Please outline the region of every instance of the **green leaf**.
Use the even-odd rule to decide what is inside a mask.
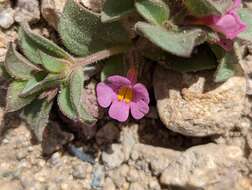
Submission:
[[[195,72],[204,70],[208,70],[216,68],[217,64],[216,58],[215,57],[212,52],[208,48],[202,47],[198,49],[198,53],[194,54],[193,53],[191,58],[184,58],[171,55],[166,56],[166,61],[167,59],[165,66],[167,68],[181,72]]]
[[[251,10],[244,8],[243,8],[238,11],[240,12],[238,12],[240,17],[242,21],[246,23],[247,27],[247,29],[243,32],[242,32],[238,35],[238,39],[239,37],[240,39],[252,42],[252,15]]]
[[[170,11],[168,5],[161,0],[136,0],[135,5],[136,8],[139,14],[149,22],[153,24],[160,25],[164,24],[169,18]]]
[[[6,70],[6,69],[3,62],[1,63],[0,64],[0,78],[4,78],[6,80],[12,80],[12,78]]]
[[[84,107],[84,103],[82,101],[83,96],[85,95],[84,92],[84,78],[85,80],[84,74],[82,68],[78,69],[77,69],[71,73],[70,80],[70,98],[72,105],[77,113],[78,113],[78,119],[83,122],[89,124],[94,123],[96,120],[93,116],[86,111]]]
[[[92,53],[109,48],[127,43],[129,43],[128,35],[119,22],[103,24],[100,20],[99,14],[96,14],[88,10],[75,1],[73,0],[68,0],[66,4],[64,9],[63,14],[60,18],[58,29],[59,33],[64,44],[67,48],[70,51],[74,54],[80,56],[86,56]]]
[[[47,125],[49,121],[49,116],[52,106],[53,102],[48,102],[45,100],[37,100],[33,102],[30,105],[26,106],[20,115],[21,118],[25,120],[30,128],[34,133],[36,137],[39,142],[42,142],[44,129]]]
[[[103,9],[101,15],[101,21],[105,23],[106,22],[111,22],[116,21],[123,17],[128,15],[129,14],[134,11],[134,0],[106,0],[104,4]]]
[[[231,8],[231,6],[233,2],[232,0],[196,0],[198,1],[192,0],[185,0],[184,3],[191,15],[198,17],[208,16],[213,15],[221,15],[225,13],[230,6]]]
[[[71,73],[70,80],[70,97],[72,104],[77,112],[78,112],[81,102],[81,97],[83,92],[84,84],[84,75],[82,69],[76,69]]]
[[[33,73],[36,72],[40,71],[41,69],[34,65],[24,58],[21,54],[16,51],[15,46],[13,43],[9,43],[11,44],[9,45],[4,64],[6,70],[12,77],[16,79],[25,80],[29,79],[33,77]]]
[[[101,72],[100,77],[101,77],[101,81],[107,80],[106,79],[106,78],[112,75],[123,75],[124,73],[124,69],[125,65],[124,64],[123,57],[122,55],[119,55],[112,57],[104,61],[105,63],[105,64]]]
[[[30,29],[28,24],[24,24],[20,27],[19,32],[19,44],[25,56],[31,61],[36,64],[41,64],[41,62],[38,50],[42,51],[47,54],[56,57],[69,60],[69,61],[73,62],[72,57],[61,48],[53,42],[49,40],[44,37],[34,33]]]
[[[36,64],[41,64],[41,61],[37,49],[38,51],[38,48],[34,42],[28,37],[25,34],[22,28],[20,26],[18,34],[18,43],[21,48],[21,49],[23,53],[26,57],[28,59],[33,63]]]
[[[20,94],[24,91],[27,92],[25,91],[29,91],[29,89],[31,89],[44,79],[46,75],[46,74],[42,72],[40,73],[39,73],[32,78],[28,80],[25,86]]]
[[[234,76],[236,72],[236,68],[235,66],[237,62],[237,60],[233,52],[226,52],[226,54],[219,60],[219,64],[216,71],[215,76],[215,82],[223,82],[230,78],[230,77]]]
[[[41,62],[44,68],[48,71],[52,73],[60,73],[64,71],[68,65],[72,64],[68,61],[67,60],[54,57],[51,56],[42,52],[43,51],[39,51],[40,56],[41,58]]]
[[[70,97],[70,89],[68,85],[65,86],[63,85],[62,84],[59,95],[58,96],[57,101],[60,111],[67,117],[72,120],[77,120],[78,118],[76,110],[73,108]]]
[[[35,98],[35,96],[29,96],[25,98],[21,98],[19,95],[23,89],[27,82],[25,81],[13,81],[9,86],[7,91],[6,106],[6,112],[13,112],[18,110],[31,103]]]
[[[169,31],[162,27],[149,24],[148,23],[138,22],[135,27],[138,32],[139,32],[153,43],[164,50],[178,56],[185,57],[190,57],[191,54],[194,47],[202,43],[206,40],[206,35],[204,31],[200,29],[194,29],[186,30],[179,32],[177,32]]]
[[[21,97],[25,97],[39,92],[50,88],[54,88],[58,86],[61,82],[62,81],[62,77],[60,75],[54,74],[48,74],[45,78],[41,80],[40,75],[39,77],[35,77],[29,80],[29,81],[23,90],[20,94]]]

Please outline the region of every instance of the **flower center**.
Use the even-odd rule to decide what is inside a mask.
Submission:
[[[125,86],[123,87],[122,87],[119,89],[117,97],[119,101],[123,101],[123,100],[127,103],[131,102],[131,101],[133,98],[133,92],[131,88]]]

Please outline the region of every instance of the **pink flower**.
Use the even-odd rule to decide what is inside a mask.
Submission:
[[[215,31],[221,33],[228,39],[232,40],[241,32],[245,31],[246,29],[246,24],[243,22],[241,20],[238,14],[237,15],[237,10],[240,6],[241,4],[241,0],[234,0],[233,4],[232,5],[223,16],[218,16],[214,15],[205,17],[199,19],[199,23],[206,25],[213,29]]]
[[[149,111],[149,95],[147,90],[145,86],[140,83],[136,83],[136,72],[131,69],[128,73],[127,77],[116,75],[108,77],[106,81],[98,84],[96,89],[98,102],[101,107],[106,108],[110,107],[108,112],[110,117],[119,121],[123,122],[127,120],[129,116],[129,111],[134,119],[140,119],[144,117]]]

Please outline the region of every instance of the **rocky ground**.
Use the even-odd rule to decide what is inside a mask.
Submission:
[[[246,135],[239,131],[234,131],[230,133],[228,137],[199,138],[186,137],[170,131],[163,126],[150,124],[151,122],[136,124],[133,123],[121,126],[117,126],[112,123],[108,123],[96,133],[96,141],[85,145],[79,143],[70,145],[63,150],[55,153],[50,157],[43,157],[40,145],[33,144],[31,140],[31,135],[23,123],[14,120],[12,116],[8,122],[5,118],[5,125],[16,127],[6,131],[0,147],[0,190],[55,190],[60,189],[65,190],[86,190],[90,189],[119,190],[154,190],[201,189],[214,190],[218,189],[251,190],[252,186],[251,181],[251,166],[252,160],[251,153],[251,132]],[[95,154],[91,153],[95,148],[98,152]]]
[[[233,137],[225,138],[221,137],[217,138],[196,138],[186,137],[170,131],[162,127],[154,125],[146,125],[146,123],[136,124],[130,124],[122,126],[116,126],[112,123],[107,124],[96,133],[96,145],[105,144],[105,146],[101,146],[95,158],[86,153],[88,148],[84,145],[77,147],[74,144],[70,145],[63,151],[55,153],[49,158],[42,156],[41,146],[32,143],[30,133],[22,122],[15,121],[12,116],[9,122],[5,120],[5,124],[9,126],[19,126],[6,131],[0,147],[0,189],[6,190],[13,189],[41,190],[48,189],[71,189],[75,190],[82,189],[104,189],[108,190],[119,189],[128,189],[132,190],[145,189],[151,189],[155,190],[166,189],[251,189],[251,176],[249,165],[251,161],[251,157],[244,149],[251,137],[247,136],[248,141],[246,141],[244,136],[238,132],[234,132]],[[68,154],[73,152],[75,156]],[[109,144],[111,141],[116,143]],[[90,159],[86,159],[88,155]]]
[[[0,147],[0,190],[129,190],[238,190],[252,190],[252,151],[251,100],[246,96],[245,79],[240,76],[233,77],[221,85],[217,85],[211,82],[212,73],[208,71],[195,74],[181,74],[164,70],[161,66],[156,66],[153,78],[154,94],[157,100],[157,107],[152,107],[151,111],[147,118],[137,123],[131,121],[124,124],[109,121],[100,122],[101,127],[89,129],[85,128],[83,132],[88,138],[84,140],[78,138],[70,144],[65,146],[58,152],[54,153],[50,156],[43,156],[45,147],[35,143],[30,132],[24,123],[18,119],[17,114],[4,115],[5,82],[1,81],[0,96],[0,131],[2,135]],[[0,63],[4,60],[7,44],[16,39],[16,23],[22,20],[27,20],[39,26],[36,30],[46,36],[55,37],[52,31],[57,22],[57,14],[62,10],[65,0],[43,0],[39,2],[34,0],[17,0],[15,6],[8,1],[0,0]],[[83,5],[98,12],[100,6],[99,1],[92,1],[82,0]],[[46,25],[44,19],[51,25]]]

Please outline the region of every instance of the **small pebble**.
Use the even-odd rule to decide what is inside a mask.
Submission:
[[[137,171],[135,168],[131,168],[129,171],[128,175],[127,176],[127,180],[130,182],[136,182],[138,180],[139,176],[138,172]]]
[[[149,189],[154,190],[160,190],[161,188],[159,183],[157,182],[159,181],[153,180],[149,182]]]
[[[27,150],[29,151],[27,152],[32,152],[33,151],[33,147],[31,146],[29,146]]]
[[[93,164],[95,163],[95,159],[92,155],[85,152],[80,148],[79,148],[74,145],[70,144],[68,147],[68,149],[70,153],[78,158],[83,161]]]
[[[61,190],[69,190],[69,185],[65,183],[61,184]]]
[[[79,179],[85,179],[86,173],[85,168],[82,166],[81,165],[73,167],[73,173],[72,174],[74,178]]]
[[[105,179],[103,190],[116,190],[116,188],[111,178],[106,178],[106,181]]]
[[[104,167],[100,165],[98,165],[94,170],[92,177],[91,186],[93,189],[98,190],[102,187],[102,185],[104,178],[105,174],[104,169]]]
[[[144,187],[140,184],[136,182],[137,183],[132,183],[130,186],[129,190],[144,190]]]
[[[11,27],[11,26],[14,22],[14,10],[10,8],[8,8],[0,12],[0,27],[5,28],[3,29],[7,29]]]
[[[9,140],[5,138],[5,139],[2,140],[3,145],[4,144],[8,144],[9,142]]]
[[[59,152],[57,152],[53,154],[49,160],[50,164],[53,164],[51,165],[56,166],[57,164],[57,166],[61,164],[62,160],[61,162],[61,156]]]
[[[59,189],[57,185],[54,183],[49,183],[47,186],[47,190],[58,190]]]
[[[110,149],[106,151],[105,150],[102,154],[102,161],[103,161],[105,166],[110,169],[115,168],[119,166],[123,163],[124,159],[124,154],[123,150],[122,145],[118,144],[112,144],[111,149],[110,151]]]
[[[17,152],[16,157],[18,161],[19,159],[19,161],[23,159],[27,156],[27,152],[22,150],[21,150]]]

